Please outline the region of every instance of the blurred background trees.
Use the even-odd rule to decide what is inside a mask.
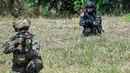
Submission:
[[[0,14],[1,16],[5,16],[10,15],[15,17],[24,16],[24,15],[27,16],[31,17],[46,16],[48,17],[54,15],[65,16],[69,16],[73,15],[78,14],[83,11],[84,11],[84,4],[89,0],[0,0]],[[96,5],[96,9],[103,14],[112,14],[119,15],[123,14],[128,13],[130,12],[130,1],[128,0],[92,0],[90,1],[94,1]]]

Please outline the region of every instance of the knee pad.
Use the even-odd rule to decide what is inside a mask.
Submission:
[[[41,59],[37,58],[38,59],[34,59],[29,62],[26,68],[27,73],[33,73],[37,71],[39,71],[43,68],[43,64]]]
[[[89,34],[91,30],[88,28],[87,28],[83,30],[82,33],[87,35],[88,34]]]

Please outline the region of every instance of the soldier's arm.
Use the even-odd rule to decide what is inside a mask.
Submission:
[[[86,25],[87,24],[92,23],[92,21],[88,19],[84,19],[85,15],[83,12],[80,16],[80,21],[79,25],[82,26]]]
[[[18,40],[14,39],[14,35],[13,37],[9,38],[5,43],[3,46],[3,53],[7,54],[13,52],[15,48],[16,45],[18,45]]]
[[[85,25],[84,14],[83,12],[80,16],[80,20],[79,25],[81,26]]]
[[[39,51],[40,47],[40,43],[36,37],[33,37],[32,42],[32,48],[36,50],[37,50],[37,53]]]
[[[38,58],[39,54],[38,56],[38,52],[40,47],[39,42],[34,36],[32,39],[32,46],[30,47],[32,47],[28,54],[28,58],[33,59],[34,58]]]
[[[101,25],[102,23],[102,19],[100,13],[96,13],[96,19],[99,23],[100,22]]]
[[[99,25],[103,33],[104,32],[105,32],[102,27],[102,19],[100,13],[96,13],[96,21]]]

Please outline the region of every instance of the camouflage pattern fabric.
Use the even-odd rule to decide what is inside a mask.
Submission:
[[[24,18],[19,18],[19,19],[15,21],[13,25],[14,25],[18,28],[22,28],[24,26],[30,26],[30,21],[28,19]]]
[[[29,20],[25,18],[20,17],[19,19],[18,19],[14,22],[12,24],[16,32],[18,32],[18,30],[28,30],[30,25],[31,25],[31,24],[30,20]]]
[[[21,33],[17,33],[17,34],[11,37],[7,40],[3,46],[3,52],[6,54],[13,53],[13,64],[12,69],[13,73],[23,73],[25,72],[21,72],[21,70],[26,72],[26,67],[29,62],[33,59],[35,59],[39,58],[38,52],[40,47],[39,42],[34,36],[34,35],[28,32],[27,32],[25,33],[24,34],[24,35],[22,34],[21,36]],[[25,34],[27,36],[25,41],[21,46],[21,43],[20,38],[24,38],[23,37],[25,38],[25,35],[24,37]],[[27,37],[30,36],[31,36],[31,38]]]
[[[102,34],[101,33],[102,29],[103,31],[101,23],[102,21],[101,16],[98,14],[100,13],[98,13],[94,11],[94,12],[89,13],[87,12],[83,12],[80,16],[80,21],[79,25],[82,26],[83,26],[84,30],[83,29],[83,34],[87,31],[88,33],[87,29],[89,28],[92,32],[93,28],[97,28],[98,33]]]

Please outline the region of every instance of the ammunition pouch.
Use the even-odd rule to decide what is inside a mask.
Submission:
[[[28,60],[25,54],[13,54],[13,62],[14,64],[27,63],[28,61]]]

